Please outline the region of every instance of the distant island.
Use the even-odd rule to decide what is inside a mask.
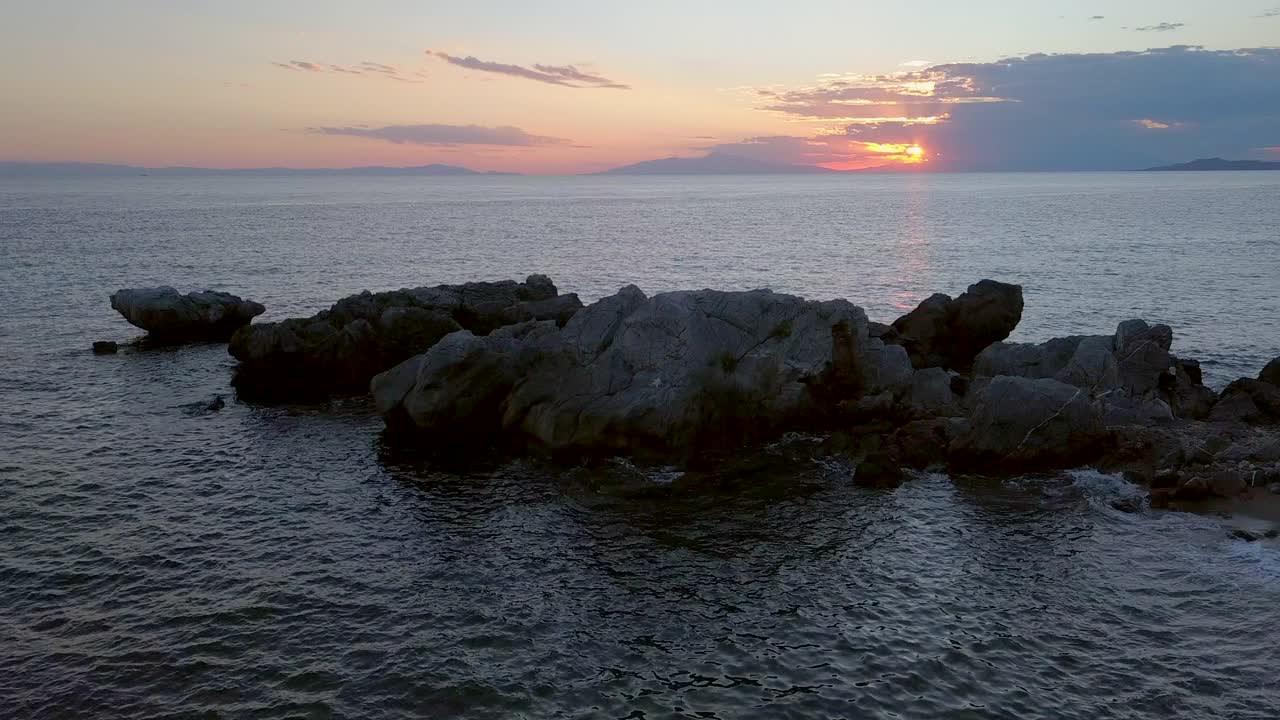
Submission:
[[[518,175],[518,173],[477,171],[465,167],[441,164],[405,167],[383,166],[370,166],[347,168],[286,168],[282,167],[229,169],[186,167],[170,167],[152,168],[126,165],[77,163],[0,162],[0,177],[46,177],[172,176],[230,175],[235,176],[371,176],[395,177],[416,176],[453,176]]]
[[[713,152],[703,156],[686,158],[672,157],[640,162],[603,171],[598,175],[727,175],[750,174],[830,174],[836,171],[821,167],[768,162],[724,153]]]
[[[1202,158],[1190,162],[1164,166],[1146,168],[1145,171],[1249,171],[1280,170],[1280,162],[1275,162],[1251,160],[1228,160],[1221,158]]]

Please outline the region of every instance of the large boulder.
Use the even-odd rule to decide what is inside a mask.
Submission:
[[[869,340],[864,354],[863,373],[863,381],[866,394],[876,395],[886,391],[897,393],[901,393],[912,384],[914,371],[906,349],[899,345],[887,345],[873,335]]]
[[[249,324],[253,318],[265,312],[265,306],[225,292],[206,291],[181,294],[172,286],[149,288],[121,289],[110,295],[110,306],[118,312],[130,323],[147,331],[152,338],[161,341],[193,341],[198,340],[225,341],[240,328]]]
[[[912,377],[909,391],[906,399],[914,415],[922,418],[955,416],[963,414],[959,400],[952,389],[952,375],[941,368],[928,368],[915,371]]]
[[[1162,376],[1173,366],[1173,358],[1169,351],[1172,343],[1172,330],[1166,325],[1150,325],[1139,318],[1120,323],[1114,337],[1115,353],[1118,364],[1121,385],[1128,394],[1138,397],[1153,394],[1160,386]]]
[[[1054,380],[1001,376],[993,379],[978,390],[967,428],[950,444],[948,462],[955,469],[982,472],[1005,473],[1048,468],[1070,467],[1089,462],[1101,452],[1104,426],[1100,407],[1090,400],[1087,390]]]
[[[503,426],[553,451],[572,449],[636,455],[685,456],[704,448],[724,447],[767,437],[781,430],[810,426],[862,392],[864,358],[868,342],[865,313],[845,300],[813,302],[764,290],[747,292],[698,291],[665,293],[641,301],[637,289],[624,289],[620,302],[607,299],[580,312],[557,337],[560,346],[539,352],[545,357],[517,384],[506,406]]]
[[[986,348],[976,356],[972,370],[974,375],[980,377],[994,377],[1004,375],[1040,379],[1053,378],[1067,366],[1084,336],[1072,336],[1061,338],[1055,338],[1039,344],[1025,343],[996,342]]]
[[[375,293],[365,292],[342,299],[331,308],[309,318],[257,324],[242,329],[231,338],[229,351],[240,363],[234,381],[239,393],[258,399],[291,400],[367,392],[371,377],[431,348],[440,338],[463,329],[482,337],[498,328],[533,320],[548,320],[564,325],[582,305],[575,294],[559,295],[555,285],[543,275],[532,275],[523,284],[512,281],[444,285]]]
[[[1198,361],[1174,358],[1172,379],[1162,387],[1162,397],[1168,403],[1176,417],[1193,420],[1204,420],[1208,418],[1218,398],[1218,394],[1203,384],[1201,368]]]
[[[521,349],[532,345],[531,341],[540,335],[557,332],[555,321],[532,321],[498,329],[486,336],[478,336],[464,329],[446,336],[425,352],[373,377],[370,389],[378,411],[383,414],[391,428],[429,431],[438,441],[453,443],[475,439],[487,439],[500,429],[501,405],[531,358],[520,354]]]
[[[1258,379],[1263,382],[1280,387],[1280,356],[1269,362],[1260,373]]]
[[[507,436],[555,453],[566,451],[682,460],[702,450],[728,447],[829,421],[864,389],[868,340],[865,313],[844,300],[813,302],[765,290],[746,292],[690,291],[647,296],[633,285],[578,312],[560,331],[546,324],[480,339],[456,332],[427,354],[373,380],[374,396],[387,418],[398,416],[428,433],[443,423],[482,429],[501,427]]]
[[[1242,378],[1231,383],[1224,389],[1209,416],[1209,420],[1217,422],[1241,422],[1253,424],[1268,424],[1280,422],[1280,387],[1254,379]]]
[[[1039,344],[997,342],[984,349],[974,361],[973,374],[980,377],[1014,376],[1032,379],[1055,379],[1064,383],[1088,389],[1092,394],[1113,390],[1119,386],[1119,367],[1114,354],[1114,340],[1112,336],[1070,336],[1061,338],[1055,338]]]
[[[915,368],[940,367],[964,372],[970,369],[976,356],[990,344],[1006,339],[1020,321],[1023,308],[1022,287],[990,280],[981,280],[955,299],[943,294],[936,294],[925,300],[913,311],[897,319],[893,324],[897,342],[906,348]],[[892,336],[884,335],[887,342]]]

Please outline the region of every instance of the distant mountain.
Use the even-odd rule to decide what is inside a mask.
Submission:
[[[721,153],[714,152],[701,157],[685,158],[675,157],[646,161],[607,170],[596,174],[607,175],[712,175],[723,174],[727,175],[750,174],[829,174],[835,171],[820,167],[774,163]]]
[[[1250,160],[1227,160],[1220,158],[1207,158],[1179,164],[1149,168],[1145,171],[1243,171],[1280,170],[1280,162],[1274,162]]]
[[[273,168],[218,169],[214,168],[179,167],[151,168],[123,165],[80,163],[46,163],[0,162],[0,177],[51,177],[170,176],[360,176],[402,177],[407,176],[451,176],[514,175],[518,173],[482,172],[459,166],[436,164],[408,167],[368,166],[364,167],[307,169],[277,167]]]

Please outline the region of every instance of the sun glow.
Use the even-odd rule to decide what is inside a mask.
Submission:
[[[911,145],[905,149],[905,153],[912,158],[922,158],[925,153],[924,149],[918,145]]]

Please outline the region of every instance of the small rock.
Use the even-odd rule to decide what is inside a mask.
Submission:
[[[1174,489],[1170,488],[1154,489],[1150,494],[1149,499],[1150,506],[1154,509],[1160,509],[1169,507],[1173,498]]]
[[[1224,497],[1231,497],[1239,494],[1246,489],[1246,483],[1240,472],[1232,470],[1220,470],[1207,477],[1209,491],[1214,495]]]
[[[1165,469],[1156,473],[1151,482],[1151,488],[1173,488],[1178,486],[1182,480],[1180,472],[1175,469]]]
[[[1230,537],[1248,542],[1253,542],[1260,539],[1259,535],[1251,531],[1241,528],[1236,528],[1230,533]]]
[[[211,412],[215,412],[219,411],[225,407],[225,402],[222,395],[216,396],[203,407],[204,411]]]
[[[1140,499],[1133,497],[1114,498],[1110,503],[1111,507],[1122,512],[1129,513],[1138,513],[1141,509],[1141,504]]]
[[[114,354],[118,352],[118,344],[113,341],[95,341],[92,345],[92,347],[94,354]]]

